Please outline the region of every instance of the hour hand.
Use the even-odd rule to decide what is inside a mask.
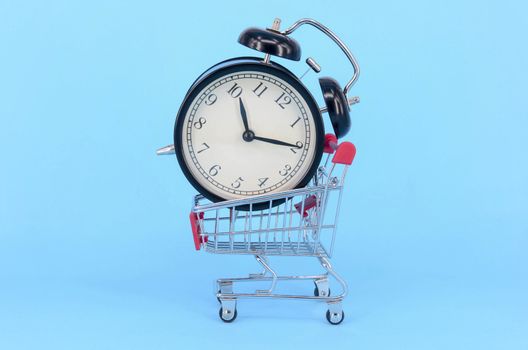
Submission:
[[[302,146],[297,145],[274,139],[266,138],[264,137],[254,136],[253,139],[278,145],[291,147],[292,148],[301,148]]]
[[[247,115],[244,105],[241,98],[239,98],[240,112],[241,116],[244,126],[246,132],[250,131],[249,130]]]

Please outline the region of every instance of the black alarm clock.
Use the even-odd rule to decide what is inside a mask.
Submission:
[[[241,57],[229,59],[214,65],[197,78],[186,94],[177,115],[174,130],[174,144],[158,150],[158,154],[174,153],[185,176],[198,192],[213,202],[235,199],[304,187],[312,179],[321,159],[325,132],[321,112],[328,112],[336,137],[343,137],[350,128],[349,105],[358,102],[357,98],[349,101],[346,97],[346,92],[359,76],[359,68],[354,58],[343,43],[331,32],[317,22],[307,19],[305,23],[316,27],[332,38],[348,56],[354,68],[354,76],[344,90],[332,78],[321,78],[320,83],[326,108],[319,108],[313,96],[297,76],[280,64],[270,60],[270,55],[296,61],[301,59],[300,44],[289,36],[301,23],[283,32],[279,31],[280,21],[276,19],[271,29],[248,28],[241,33],[238,40],[241,44],[264,53],[265,57]],[[317,72],[318,66],[313,60],[308,62]]]

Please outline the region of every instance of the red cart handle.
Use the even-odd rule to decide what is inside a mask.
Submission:
[[[356,149],[353,143],[348,142],[344,142],[339,144],[336,136],[329,133],[325,135],[324,146],[323,152],[330,154],[335,154],[332,160],[334,164],[335,163],[349,165],[351,164],[356,154]]]
[[[350,142],[342,142],[338,147],[332,160],[333,163],[348,165],[351,165],[353,161],[356,154],[356,149],[354,145]]]

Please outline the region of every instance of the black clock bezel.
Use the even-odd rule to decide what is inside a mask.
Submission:
[[[261,58],[253,57],[238,57],[221,62],[213,66],[200,75],[191,86],[185,96],[177,115],[174,130],[174,143],[176,156],[179,164],[186,178],[197,191],[205,197],[213,202],[218,202],[228,200],[210,192],[199,183],[194,177],[188,167],[183,154],[182,130],[184,122],[185,116],[191,104],[198,94],[202,92],[205,87],[215,80],[222,76],[241,71],[258,71],[273,75],[285,81],[293,87],[302,97],[306,102],[314,118],[315,130],[314,134],[315,138],[315,153],[313,162],[303,179],[294,188],[301,188],[306,186],[313,177],[320,163],[323,151],[324,135],[324,125],[319,108],[313,96],[297,77],[286,68],[274,62],[264,63]],[[274,201],[273,206],[281,203],[284,201]],[[252,206],[256,210],[258,205]]]

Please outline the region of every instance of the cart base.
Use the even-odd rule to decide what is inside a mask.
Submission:
[[[221,319],[225,322],[233,322],[237,315],[236,300],[243,298],[270,298],[283,299],[314,300],[326,302],[328,306],[326,314],[326,318],[328,322],[334,325],[340,324],[344,319],[344,313],[342,309],[342,302],[348,292],[348,288],[346,283],[334,270],[327,258],[323,257],[318,257],[320,264],[327,272],[322,274],[298,276],[299,275],[287,276],[278,276],[270,266],[268,260],[265,256],[255,255],[255,259],[261,264],[264,269],[262,273],[251,274],[247,277],[217,279],[217,285],[218,291],[216,296],[221,305],[219,314]],[[274,293],[278,281],[291,281],[293,280],[302,281],[311,280],[315,285],[313,295],[299,294],[282,294]],[[253,293],[235,293],[232,286],[241,282],[260,282],[262,281],[270,281],[270,288],[265,290],[257,290]],[[329,276],[333,277],[339,284],[342,290],[341,294],[330,296]]]

